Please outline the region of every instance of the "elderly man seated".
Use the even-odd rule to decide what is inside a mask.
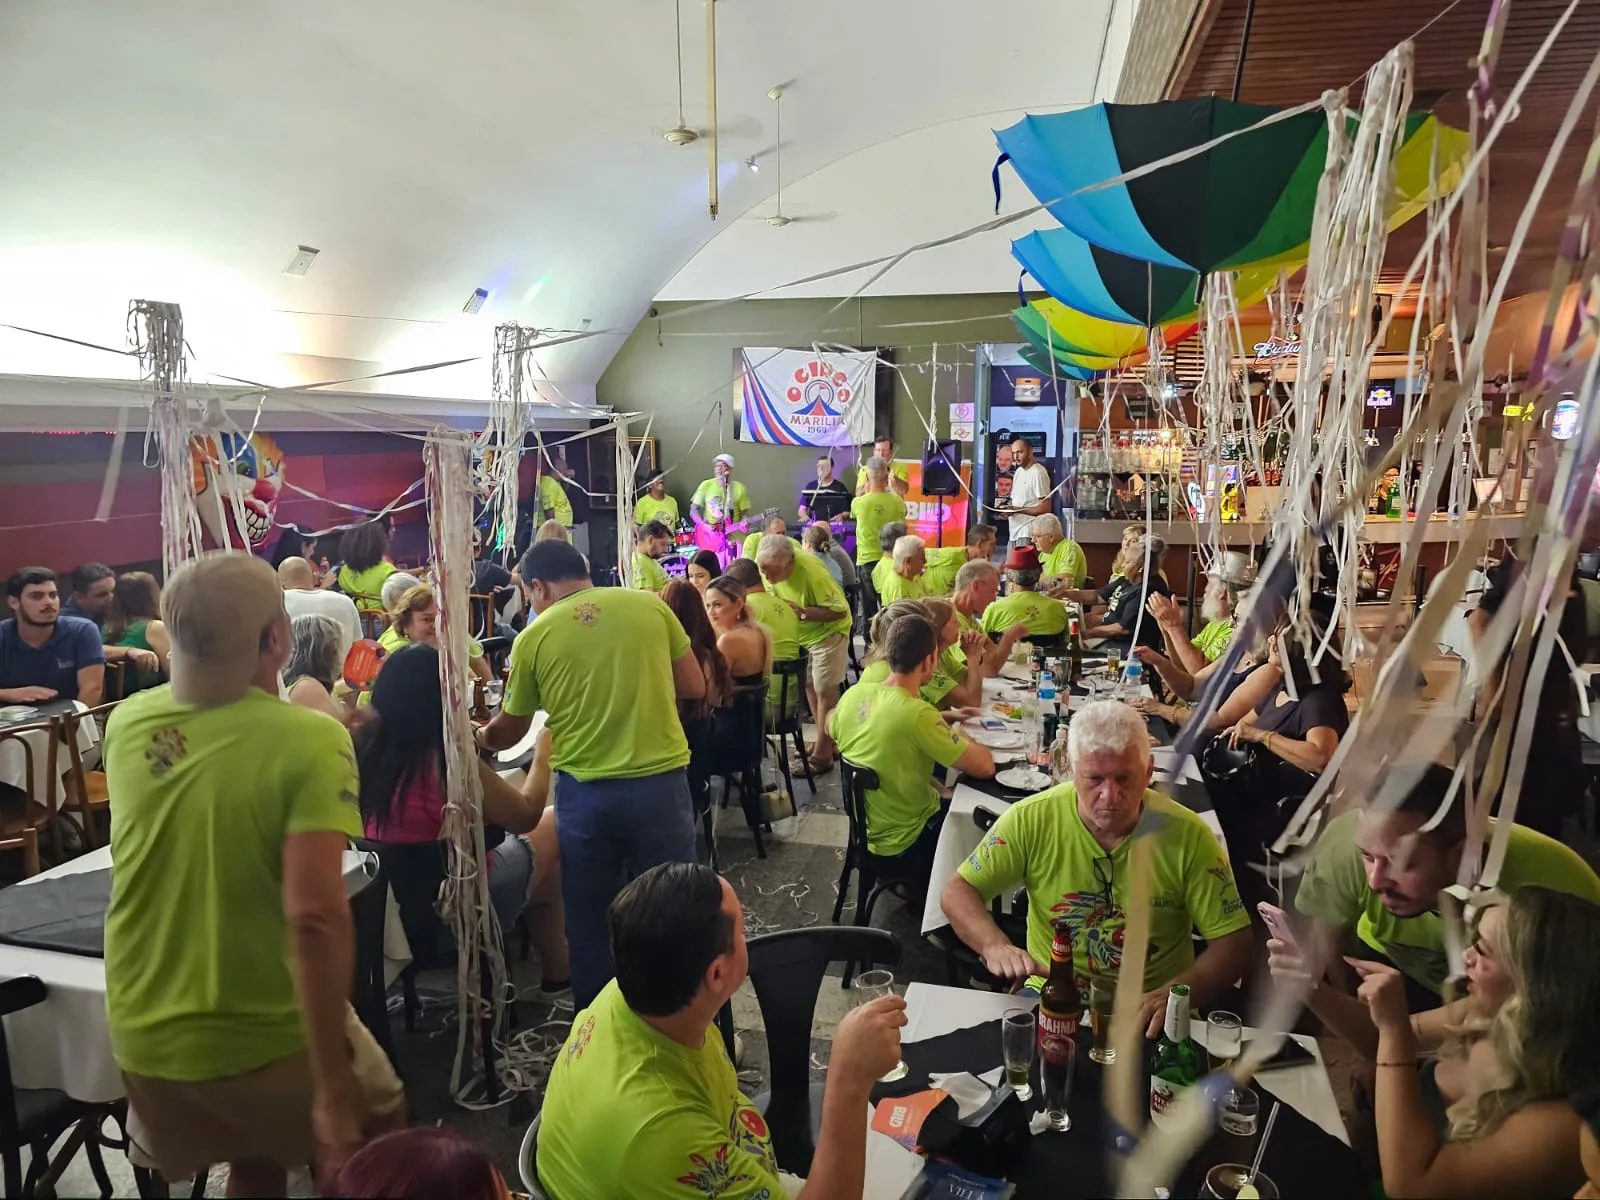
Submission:
[[[1041,576],[1041,564],[1034,546],[1024,544],[1012,547],[1006,563],[1006,576],[1010,589],[1007,595],[991,603],[983,614],[982,629],[990,635],[1000,634],[1019,622],[1025,626],[1029,637],[1056,637],[1067,628],[1068,618],[1066,608],[1061,602],[1044,595],[1037,590]]]
[[[994,526],[976,525],[969,531],[964,545],[951,547],[925,547],[926,567],[922,578],[928,595],[948,596],[954,588],[954,580],[961,567],[971,561],[988,562],[993,556],[997,543],[997,532]]]
[[[1040,556],[1044,590],[1052,594],[1064,588],[1081,588],[1087,575],[1087,559],[1081,547],[1074,541],[1065,537],[1058,517],[1049,512],[1036,518],[1032,523],[1030,531],[1034,545]]]
[[[756,555],[756,550],[762,538],[767,535],[788,536],[786,523],[782,517],[773,516],[762,529],[750,532],[745,538],[742,546],[741,557],[754,559]]]
[[[904,878],[920,880],[928,877],[946,807],[933,785],[932,774],[935,764],[980,777],[991,777],[995,768],[989,749],[960,737],[919,693],[938,669],[938,633],[928,618],[906,615],[888,625],[883,649],[890,673],[883,682],[862,681],[845,692],[833,714],[833,731],[841,755],[851,763],[877,772],[880,788],[866,794],[868,851],[876,857],[899,860]]]
[[[1158,1034],[1171,985],[1185,983],[1201,1007],[1226,995],[1251,964],[1253,945],[1249,920],[1225,854],[1202,818],[1149,786],[1154,769],[1145,722],[1133,709],[1117,701],[1100,701],[1075,712],[1068,731],[1073,780],[1017,802],[1004,813],[944,889],[940,902],[955,931],[994,975],[1041,988],[1056,925],[1065,925],[1073,935],[1076,979],[1085,999],[1092,976],[1114,976],[1120,968],[1134,848],[1139,837],[1151,838],[1153,876],[1150,937],[1142,1009],[1149,1037]],[[996,925],[987,906],[997,896],[1021,884],[1029,899],[1027,949],[1016,947]],[[1191,933],[1198,932],[1209,944],[1196,958]]]
[[[1163,637],[1154,618],[1140,619],[1152,593],[1170,598],[1171,592],[1159,571],[1161,560],[1166,550],[1166,542],[1153,534],[1143,534],[1122,557],[1122,573],[1100,590],[1067,589],[1062,594],[1064,598],[1088,605],[1105,604],[1105,614],[1082,630],[1083,637],[1103,639],[1110,645],[1127,651],[1133,643],[1136,629],[1138,644],[1160,649]]]
[[[975,559],[965,564],[956,574],[951,601],[955,605],[957,622],[963,632],[984,632],[982,618],[987,609],[997,600],[1000,577],[998,569],[987,560]],[[986,678],[995,676],[1009,659],[1012,647],[1029,633],[1026,624],[1018,620],[1002,631],[998,642],[991,642],[984,652],[983,674]]]
[[[881,597],[882,590],[889,585],[888,580],[894,571],[893,550],[898,541],[907,535],[908,530],[904,521],[895,520],[882,526],[877,535],[882,555],[873,564],[870,574],[875,594]]]
[[[922,576],[926,566],[925,543],[921,536],[905,535],[897,539],[892,549],[891,570],[883,577],[878,589],[880,602],[885,607],[899,600],[919,599],[928,594]]]
[[[1142,661],[1154,668],[1176,695],[1189,699],[1195,692],[1195,681],[1209,674],[1209,667],[1219,659],[1231,640],[1241,599],[1254,582],[1254,568],[1246,554],[1230,551],[1224,553],[1208,572],[1209,581],[1202,604],[1202,615],[1206,623],[1192,640],[1187,633],[1182,609],[1168,596],[1152,593],[1147,602],[1147,613],[1156,620],[1165,643],[1166,655],[1149,648],[1138,655]]]
[[[790,1193],[780,1177],[766,1120],[744,1095],[714,1019],[749,973],[742,909],[733,888],[706,866],[671,862],[652,868],[628,884],[609,907],[610,940],[616,975],[590,1006],[576,1014],[564,1049],[555,1057],[543,1105],[536,1163],[540,1184],[559,1200],[603,1200],[693,1195],[848,1200],[864,1195],[867,1124],[863,1117],[874,1081],[898,1062],[906,1002],[900,997],[881,997],[845,1015],[834,1036],[814,1157],[804,1186]]]

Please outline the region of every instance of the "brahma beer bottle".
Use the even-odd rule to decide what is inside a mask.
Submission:
[[[1199,1055],[1196,1045],[1190,1037],[1189,986],[1175,983],[1169,993],[1163,1033],[1155,1049],[1150,1082],[1150,1120],[1159,1128],[1164,1128],[1166,1119],[1184,1091],[1195,1084],[1200,1076]]]
[[[1062,1132],[1071,1128],[1067,1111],[1075,1068],[1076,1040],[1084,1009],[1075,978],[1072,933],[1064,924],[1054,931],[1049,975],[1041,993],[1038,1011],[1039,1056],[1045,1111],[1051,1129]]]

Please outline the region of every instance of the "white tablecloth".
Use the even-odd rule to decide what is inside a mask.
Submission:
[[[44,1003],[3,1018],[14,1087],[26,1089],[59,1089],[75,1100],[92,1103],[110,1102],[124,1096],[123,1084],[111,1051],[105,1007],[105,969],[103,959],[6,945],[0,947],[0,978],[37,975],[48,989]],[[108,868],[111,864],[110,847],[102,847],[14,886],[25,886],[37,880]],[[366,854],[346,850],[343,863],[347,888],[352,894],[364,886]],[[398,929],[397,917],[391,900],[390,924]],[[386,932],[386,956],[390,943]]]
[[[1011,802],[992,797],[965,783],[957,783],[936,847],[921,929],[924,935],[946,927],[949,923],[940,904],[940,892],[959,866],[979,846],[982,836],[973,819],[973,811],[981,806],[999,815],[1011,806]],[[1213,811],[1197,813],[1222,842],[1221,827]]]
[[[1001,1018],[1007,1011],[1036,1004],[1038,998],[1030,994],[1010,995],[912,982],[906,990],[908,1023],[901,1038],[907,1042],[924,1040]],[[1258,1077],[1254,1085],[1285,1103],[1348,1145],[1349,1139],[1316,1039],[1297,1035],[1296,1040],[1316,1056],[1315,1064],[1268,1072]],[[890,1138],[869,1128],[864,1200],[898,1200],[921,1168],[922,1160]],[[1203,1047],[1205,1040],[1205,1022],[1196,1019],[1192,1027],[1194,1037]],[[996,1038],[996,1066],[1001,1062]],[[1246,1038],[1257,1031],[1246,1029]]]
[[[27,788],[27,755],[20,743],[25,740],[32,749],[35,778],[31,795],[36,802],[45,803],[46,797],[45,789],[50,735],[48,730],[38,730],[16,737],[0,740],[0,781],[22,789]],[[86,769],[94,769],[98,764],[99,732],[95,720],[87,720],[78,725],[78,744]],[[71,765],[69,748],[63,743],[57,749],[57,767],[60,774],[65,776]],[[65,787],[58,781],[55,791],[57,809],[64,807]],[[81,702],[73,702],[81,712],[85,707]]]

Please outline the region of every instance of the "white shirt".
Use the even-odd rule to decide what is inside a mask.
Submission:
[[[1035,505],[1050,494],[1051,484],[1048,472],[1041,462],[1035,461],[1030,467],[1016,467],[1013,476],[1011,499],[1013,506],[1024,507]],[[1014,544],[1029,535],[1035,516],[1027,515],[1010,517],[1010,542]]]
[[[297,616],[316,614],[330,617],[339,625],[343,635],[339,653],[340,665],[353,642],[361,639],[363,635],[356,608],[350,597],[333,590],[294,590],[284,591],[285,607],[292,621]]]

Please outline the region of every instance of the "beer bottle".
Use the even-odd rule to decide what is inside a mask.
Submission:
[[[1048,1129],[1064,1133],[1072,1127],[1068,1107],[1075,1069],[1076,1039],[1082,1016],[1082,1003],[1075,977],[1072,933],[1064,924],[1054,929],[1049,975],[1040,996],[1037,1015],[1040,1068],[1044,1107]]]
[[[1069,619],[1067,642],[1070,673],[1068,679],[1069,686],[1078,682],[1081,672],[1083,650],[1080,619],[1075,616]]]
[[[1200,1077],[1199,1055],[1196,1045],[1190,1036],[1189,986],[1176,983],[1169,992],[1164,1028],[1155,1050],[1150,1081],[1150,1118],[1159,1129],[1186,1089],[1194,1085]]]

